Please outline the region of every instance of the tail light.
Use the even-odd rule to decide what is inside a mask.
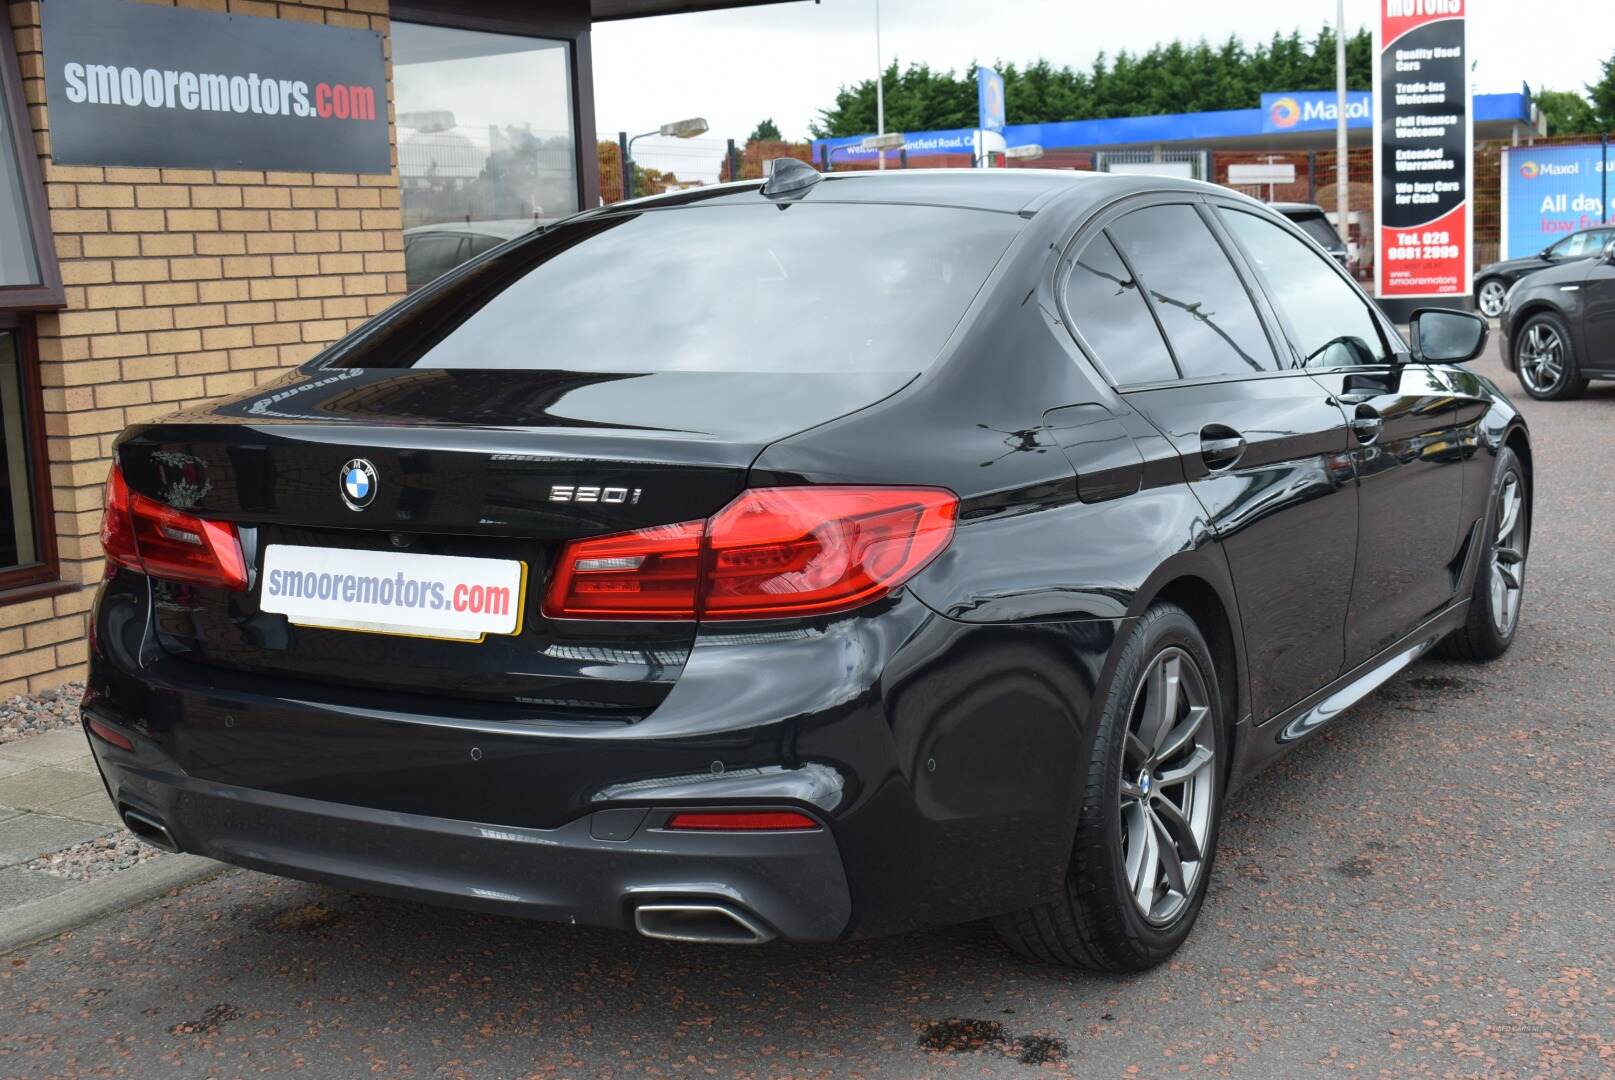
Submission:
[[[715,811],[711,812],[678,812],[671,815],[663,827],[673,830],[700,831],[803,831],[819,829],[819,824],[812,818],[794,811]]]
[[[114,465],[107,482],[101,538],[104,553],[109,562],[157,578],[243,591],[247,588],[245,561],[234,525],[201,519],[129,490],[119,467]]]
[[[569,542],[561,553],[545,599],[544,612],[550,618],[708,620],[799,617],[843,611],[885,596],[919,571],[951,542],[958,500],[950,491],[932,488],[826,486],[748,489],[712,518]]]

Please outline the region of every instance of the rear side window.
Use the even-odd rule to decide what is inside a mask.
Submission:
[[[488,259],[427,292],[370,333],[360,335],[336,354],[330,366],[565,370],[620,372],[667,371],[820,372],[921,371],[933,360],[1024,221],[1014,214],[926,206],[819,203],[771,204],[759,198],[756,206],[692,207],[588,218],[555,227]]]
[[[1271,300],[1286,320],[1303,365],[1311,369],[1384,363],[1390,354],[1363,297],[1323,257],[1278,225],[1243,211],[1218,208],[1223,221],[1240,244],[1265,283]]]
[[[1148,291],[1184,378],[1269,372],[1278,366],[1252,301],[1220,245],[1193,207],[1181,203],[1147,207],[1127,214],[1109,227],[1109,231]]]
[[[1101,234],[1089,243],[1070,265],[1064,291],[1067,310],[1074,326],[1116,384],[1121,385],[1176,379],[1179,375],[1136,281],[1107,237]]]

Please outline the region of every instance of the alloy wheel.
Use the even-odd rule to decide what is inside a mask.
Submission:
[[[1491,280],[1484,283],[1479,290],[1478,299],[1478,305],[1482,313],[1489,318],[1494,318],[1500,315],[1503,308],[1506,289],[1500,281]]]
[[[1540,394],[1550,394],[1564,378],[1564,344],[1556,330],[1546,322],[1538,322],[1529,326],[1521,340],[1518,361],[1520,377],[1530,391]]]
[[[1206,681],[1196,661],[1181,648],[1169,647],[1152,659],[1136,686],[1121,768],[1120,801],[1121,834],[1127,886],[1140,913],[1150,924],[1170,924],[1190,901],[1206,862],[1215,793],[1215,733]]]
[[[1520,479],[1516,473],[1510,472],[1505,475],[1499,498],[1499,513],[1492,551],[1492,572],[1490,588],[1490,604],[1493,623],[1499,634],[1505,638],[1511,633],[1519,613],[1523,590],[1526,528],[1523,493]]]

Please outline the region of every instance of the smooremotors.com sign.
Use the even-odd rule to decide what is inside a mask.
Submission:
[[[388,173],[391,168],[382,36],[372,31],[157,6],[120,0],[43,0],[44,55],[53,160],[60,164],[369,173]]]

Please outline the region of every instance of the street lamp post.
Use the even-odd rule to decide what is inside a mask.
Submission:
[[[877,66],[876,90],[877,96],[877,136],[885,136],[883,86],[884,77],[880,33],[880,0],[874,0],[875,16],[875,39]],[[886,166],[885,151],[881,149],[879,157],[879,169],[883,171]]]
[[[653,135],[687,139],[702,135],[710,129],[708,123],[704,118],[694,117],[661,125],[658,129],[628,137],[625,132],[619,132],[623,174],[623,199],[634,198],[632,146],[636,140]]]
[[[1349,202],[1348,192],[1349,176],[1347,128],[1347,79],[1344,11],[1344,0],[1337,0],[1336,52],[1337,72],[1337,126],[1336,135],[1337,157],[1337,204],[1339,232],[1347,246],[1349,263],[1350,241]]]

